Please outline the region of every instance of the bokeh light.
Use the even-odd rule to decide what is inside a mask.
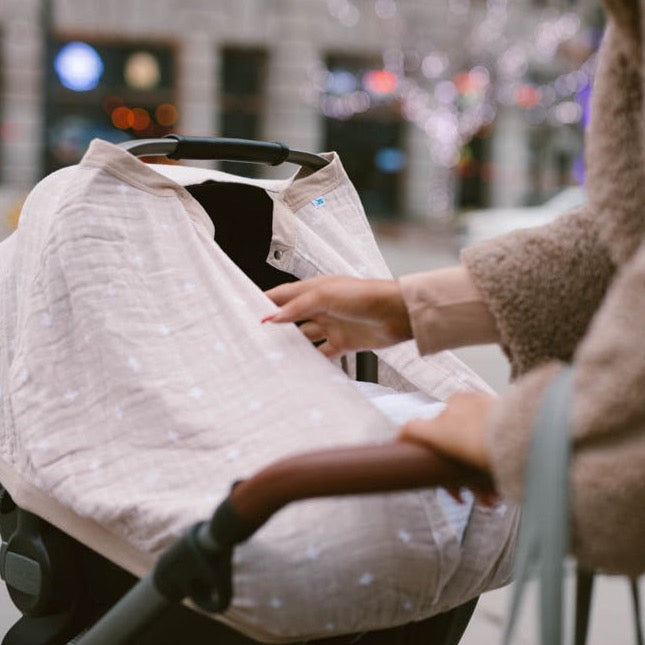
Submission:
[[[574,101],[564,101],[553,108],[553,115],[557,122],[565,124],[573,124],[579,122],[583,115],[583,107]]]
[[[132,127],[135,131],[139,131],[144,130],[150,126],[151,122],[151,118],[147,110],[137,107],[132,109]]]
[[[113,126],[121,130],[129,129],[134,126],[135,118],[132,110],[125,106],[119,106],[114,109],[111,114],[111,119]]]
[[[159,63],[157,59],[153,54],[143,51],[132,54],[127,60],[124,69],[124,78],[127,84],[132,88],[138,90],[149,90],[153,89],[159,85],[161,78],[161,73]]]
[[[96,49],[84,42],[75,41],[66,44],[59,50],[54,59],[54,68],[62,85],[71,90],[78,92],[89,91],[96,88],[104,72],[104,64]]]
[[[358,80],[354,74],[347,70],[332,70],[327,75],[325,81],[325,89],[329,94],[342,95],[350,93],[356,90],[358,86]]]
[[[365,89],[373,94],[380,95],[388,95],[392,94],[396,91],[398,84],[398,79],[396,75],[390,71],[386,70],[371,70],[364,75],[363,82]]]
[[[441,76],[444,71],[448,68],[448,59],[445,54],[437,52],[432,52],[424,57],[421,64],[422,74],[429,79],[435,79]]]
[[[517,105],[523,108],[531,108],[537,105],[540,100],[540,93],[536,88],[529,84],[522,84],[517,89],[515,95],[515,101]]]
[[[160,126],[167,127],[171,127],[178,121],[178,110],[173,104],[167,103],[163,103],[155,108],[155,119]]]
[[[374,7],[376,14],[380,19],[385,20],[389,20],[395,18],[398,12],[398,8],[396,2],[393,0],[376,0]]]
[[[406,166],[406,156],[404,151],[399,148],[389,147],[387,148],[382,148],[376,152],[374,161],[377,168],[384,173],[398,173]]]

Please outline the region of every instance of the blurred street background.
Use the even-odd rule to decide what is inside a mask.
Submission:
[[[115,142],[174,133],[281,141],[297,150],[337,150],[361,198],[385,256],[396,275],[455,263],[461,246],[512,227],[536,225],[584,199],[584,131],[589,119],[589,96],[604,19],[594,0],[242,0],[0,0],[0,239],[16,228],[23,199],[38,180],[61,167],[78,162],[93,137]],[[634,643],[627,585],[623,579],[603,578],[598,585],[589,643]],[[507,589],[484,595],[464,639],[464,645],[499,644],[508,593]],[[508,365],[497,347],[459,349],[457,354],[498,391],[508,386]],[[254,176],[277,177],[294,170],[222,163],[221,169]],[[522,620],[518,643],[534,643],[535,612],[529,611]],[[0,635],[17,616],[4,596],[0,596]]]
[[[60,167],[77,162],[93,137],[112,141],[156,137],[171,133],[228,136],[281,141],[298,150],[337,150],[372,220],[458,225],[460,214],[470,209],[522,207],[538,204],[584,179],[583,132],[588,120],[588,100],[604,19],[594,0],[241,0],[0,0],[0,215],[9,228],[15,225],[21,200],[37,180]],[[223,165],[247,173],[273,175],[288,171]]]

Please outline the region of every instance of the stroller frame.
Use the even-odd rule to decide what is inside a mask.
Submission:
[[[149,642],[138,640],[140,633],[164,613],[188,599],[207,612],[223,612],[232,597],[231,562],[234,546],[252,536],[277,510],[296,500],[322,496],[382,492],[440,485],[465,485],[492,488],[489,477],[439,456],[424,447],[404,441],[387,444],[313,452],[277,461],[248,479],[237,483],[216,509],[210,521],[199,522],[163,553],[153,571],[134,585],[133,578],[76,541],[38,517],[16,506],[7,492],[0,488],[0,573],[14,602],[24,615],[2,640],[2,645],[109,645]],[[162,139],[132,140],[119,145],[136,156],[164,155],[170,158],[224,160],[277,165],[286,161],[317,170],[329,162],[319,155],[289,149],[285,144],[237,139],[205,138],[170,135]],[[365,634],[362,643],[427,643],[431,637],[436,645],[457,645],[469,621],[477,601],[476,597],[463,605],[416,624]],[[131,587],[97,622],[87,629],[114,599],[110,598],[100,607],[88,606],[86,595],[88,583],[82,570],[89,562],[114,578],[118,596]],[[357,354],[356,379],[377,382],[377,357],[369,351]],[[256,643],[209,619],[224,632],[222,643],[233,645]],[[351,642],[340,637],[320,641],[331,643]]]

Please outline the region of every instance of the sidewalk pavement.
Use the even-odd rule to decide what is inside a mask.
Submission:
[[[625,645],[636,644],[633,608],[628,579],[620,576],[598,576],[594,584],[587,645]],[[512,587],[489,592],[482,595],[460,645],[501,645],[502,634],[510,602]],[[512,645],[535,645],[539,644],[537,585],[532,584],[526,596]],[[566,607],[565,622],[566,642],[572,642],[573,607],[575,600],[573,575],[568,575],[565,586]],[[645,583],[641,582],[639,586],[642,598],[645,594]],[[641,602],[640,613],[642,617],[645,610],[645,603]]]

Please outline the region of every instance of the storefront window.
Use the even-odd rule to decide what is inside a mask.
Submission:
[[[174,58],[173,48],[139,43],[131,45],[74,41],[55,41],[47,77],[49,100],[47,115],[47,139],[45,149],[45,168],[47,173],[78,161],[93,138],[101,138],[115,143],[133,138],[147,138],[163,136],[174,129],[179,117],[175,99]]]
[[[399,79],[395,74],[385,69],[375,60],[342,56],[328,56],[326,63],[327,70],[324,92],[321,98],[321,107],[324,117],[324,149],[337,151],[343,160],[343,164],[359,195],[369,217],[393,218],[400,215],[401,182],[407,161],[406,152],[402,147],[403,125],[397,93]]]
[[[266,56],[265,52],[255,49],[225,48],[222,53],[222,75],[220,109],[220,128],[221,136],[256,140],[261,138],[261,119],[264,106],[264,99]],[[248,176],[257,176],[259,171],[257,166],[250,164],[242,164],[231,162],[223,162],[221,166],[223,170]]]

